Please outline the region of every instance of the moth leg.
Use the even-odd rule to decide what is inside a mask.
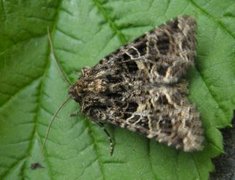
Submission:
[[[96,123],[103,129],[103,130],[108,137],[110,145],[110,155],[112,156],[114,149],[114,145],[115,145],[113,140],[110,134],[106,128],[105,127],[103,123],[99,122]]]
[[[79,115],[79,111],[77,111],[72,113],[71,112],[70,117],[77,117]]]

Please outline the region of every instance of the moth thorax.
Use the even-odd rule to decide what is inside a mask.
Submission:
[[[89,91],[95,93],[100,93],[105,91],[107,86],[107,84],[104,80],[100,79],[96,79],[92,81],[90,81],[87,85],[87,91]]]

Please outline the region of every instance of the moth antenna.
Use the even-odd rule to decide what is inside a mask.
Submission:
[[[45,139],[42,146],[42,153],[44,151],[47,139],[48,139],[49,132],[51,128],[52,124],[54,121],[56,117],[60,111],[64,106],[71,98],[72,97],[68,97],[60,106],[54,114],[51,120],[47,129]]]
[[[64,72],[62,67],[61,65],[57,59],[54,52],[54,49],[51,36],[49,27],[47,27],[48,38],[50,46],[50,47],[52,54],[52,58],[54,58],[59,68],[60,73],[61,73],[64,80],[70,85],[72,85],[72,84],[65,72]]]

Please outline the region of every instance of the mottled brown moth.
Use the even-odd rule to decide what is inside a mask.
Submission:
[[[199,114],[194,105],[191,104],[187,98],[188,91],[185,76],[188,69],[193,66],[196,53],[196,42],[195,38],[196,28],[196,22],[191,16],[180,16],[146,33],[132,42],[120,48],[104,58],[96,65],[90,68],[83,68],[81,77],[69,89],[69,96],[77,102],[80,106],[80,111],[87,116],[93,121],[99,124],[109,123],[119,127],[138,132],[149,138],[184,151],[189,151],[201,150],[203,147],[203,133],[202,124],[200,120]]]

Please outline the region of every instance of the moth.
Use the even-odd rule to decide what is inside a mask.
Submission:
[[[104,58],[96,65],[90,68],[83,68],[81,77],[69,89],[69,94],[80,106],[81,112],[97,123],[109,123],[122,128],[142,134],[148,138],[152,138],[159,142],[189,152],[203,149],[203,129],[199,113],[194,105],[191,104],[187,98],[188,93],[187,82],[185,78],[185,74],[190,67],[194,65],[194,61],[196,54],[196,41],[195,37],[196,29],[196,21],[192,17],[184,15],[169,21],[146,33],[132,42],[122,47]]]

